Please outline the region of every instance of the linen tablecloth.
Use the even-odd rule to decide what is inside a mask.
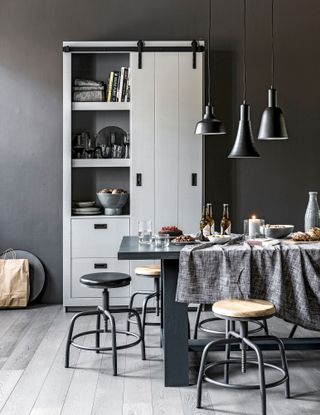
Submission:
[[[253,298],[270,300],[275,306],[278,317],[312,330],[320,330],[320,244],[279,245],[264,247],[257,246],[251,247],[248,243],[235,244],[227,246],[207,244],[187,246],[181,250],[180,257],[179,274],[177,286],[176,298],[177,302],[210,304],[220,299],[233,298]]]

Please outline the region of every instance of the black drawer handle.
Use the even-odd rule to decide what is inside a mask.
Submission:
[[[104,269],[108,268],[108,267],[107,263],[95,263],[94,266],[95,269]]]
[[[192,173],[191,178],[191,185],[193,186],[197,186],[197,173]]]
[[[94,224],[94,229],[107,229],[107,224]]]

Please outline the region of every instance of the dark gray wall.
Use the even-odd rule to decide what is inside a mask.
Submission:
[[[120,0],[0,0],[0,132],[1,136],[0,189],[0,248],[14,247],[31,250],[41,258],[47,269],[48,283],[42,301],[57,302],[62,300],[62,61],[61,45],[63,40],[171,40],[206,38],[207,18],[207,0],[163,0],[158,2],[147,0],[124,1]],[[285,112],[290,138],[287,142],[258,143],[263,157],[259,160],[232,161],[227,159],[237,127],[239,106],[241,98],[242,56],[241,18],[242,0],[214,0],[213,67],[217,115],[224,119],[228,132],[226,136],[208,138],[206,142],[206,186],[207,200],[214,200],[216,217],[220,218],[220,206],[223,201],[230,202],[235,230],[241,230],[242,220],[255,210],[259,215],[274,223],[292,223],[301,228],[309,190],[318,190],[320,182],[319,143],[320,127],[319,120],[320,62],[319,52],[320,40],[320,1],[313,0],[293,0],[280,0],[276,2],[276,86],[279,91],[279,101]],[[269,31],[270,1],[248,0],[248,100],[252,107],[252,117],[255,134],[267,97],[266,92],[269,85]]]

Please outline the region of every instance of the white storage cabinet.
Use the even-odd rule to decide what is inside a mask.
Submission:
[[[195,123],[202,117],[203,101],[203,52],[197,52],[196,69],[192,65],[193,57],[191,52],[151,51],[142,53],[142,67],[138,68],[138,52],[102,52],[95,49],[109,46],[135,47],[137,42],[64,42],[64,46],[87,48],[85,51],[71,51],[63,53],[63,237],[63,261],[64,307],[91,306],[101,304],[101,292],[82,286],[79,281],[80,276],[90,272],[113,271],[130,273],[133,277],[131,286],[111,290],[111,305],[127,305],[130,292],[140,289],[152,289],[152,278],[134,277],[134,268],[143,262],[118,261],[117,252],[123,235],[137,235],[138,220],[151,219],[156,233],[161,226],[176,225],[186,233],[197,231],[200,218],[203,195],[203,138],[194,134]],[[130,159],[108,159],[72,160],[72,137],[83,129],[94,133],[109,125],[114,125],[130,132]],[[130,66],[131,102],[72,103],[72,82],[75,77],[79,77],[106,81],[110,70],[119,70],[121,66]],[[94,200],[96,192],[105,187],[121,187],[129,192],[129,203],[122,216],[72,216],[72,200]],[[145,46],[190,46],[190,42],[145,42]],[[137,174],[142,179],[140,184],[137,180]]]

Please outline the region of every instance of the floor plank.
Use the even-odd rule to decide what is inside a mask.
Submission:
[[[65,335],[67,326],[62,314],[58,312],[58,316],[53,321],[42,340],[39,346],[35,351],[29,363],[25,369],[16,386],[8,399],[1,412],[1,415],[26,415],[30,414],[31,410],[49,370],[55,358],[56,354]],[[61,310],[61,306],[54,306],[52,307],[47,307],[43,310],[43,314],[46,315],[51,312],[53,316],[56,316],[58,311]],[[33,330],[29,331],[32,335]],[[30,338],[31,343],[33,343]]]
[[[61,413],[74,373],[75,369],[71,368],[66,370],[64,366],[65,360],[66,334],[60,346],[55,359],[44,381],[36,401],[31,411],[30,415],[58,415]],[[88,330],[89,322],[87,319],[80,319],[77,324],[76,329],[80,331],[84,331]],[[73,365],[77,365],[80,353],[80,349],[72,348],[71,353],[71,362]],[[68,325],[72,317],[72,314],[64,314],[62,318]],[[78,344],[83,344],[83,337],[78,340]]]

